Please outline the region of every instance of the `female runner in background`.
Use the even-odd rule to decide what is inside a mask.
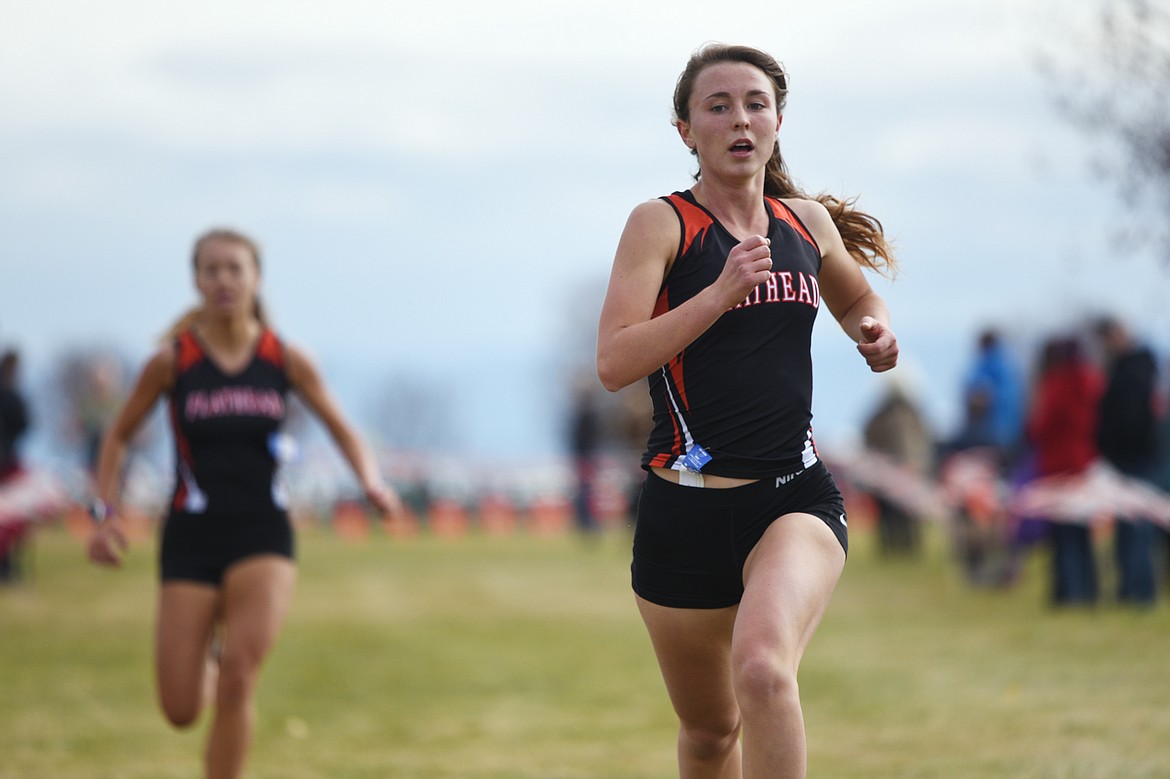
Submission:
[[[293,533],[277,473],[277,436],[291,388],[323,422],[354,470],[371,505],[384,513],[398,510],[399,497],[383,484],[373,455],[344,417],[313,364],[300,349],[282,342],[268,326],[259,305],[260,257],[257,245],[241,233],[216,229],[197,239],[193,255],[195,281],[203,303],[173,327],[172,338],[148,361],[102,444],[93,514],[98,523],[87,550],[94,563],[118,566],[128,543],[117,508],[123,462],[132,436],[160,397],[167,395],[176,447],[176,485],[160,541],[161,583],[158,601],[155,658],[158,695],[164,715],[176,728],[193,725],[206,702],[215,705],[205,756],[205,777],[227,779],[241,774],[254,729],[254,695],[261,666],[272,647],[290,604],[295,578]]]

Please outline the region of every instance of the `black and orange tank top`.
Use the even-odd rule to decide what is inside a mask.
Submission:
[[[177,373],[170,397],[170,417],[176,448],[176,479],[171,510],[195,513],[212,512],[259,512],[285,509],[287,501],[278,477],[279,430],[284,419],[289,386],[283,346],[272,330],[263,330],[250,363],[236,374],[225,373],[209,356],[194,331],[185,331],[176,338]]]
[[[642,466],[683,469],[686,455],[699,447],[712,458],[701,468],[704,474],[756,479],[804,468],[817,460],[811,427],[812,379],[811,334],[820,303],[818,276],[821,265],[820,248],[796,214],[779,200],[765,196],[773,267],[771,277],[723,315],[702,335],[647,379],[653,404],[653,424]],[[653,316],[676,308],[716,281],[738,240],[687,191],[661,198],[673,207],[682,227],[677,257],[659,293]]]

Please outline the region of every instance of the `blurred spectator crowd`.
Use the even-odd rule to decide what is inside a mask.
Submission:
[[[911,392],[895,382],[873,410],[863,431],[863,447],[833,454],[835,471],[859,498],[871,502],[881,551],[888,555],[913,555],[919,550],[922,521],[943,521],[965,578],[975,586],[1007,586],[1014,582],[1030,550],[1048,550],[1051,603],[1058,606],[1094,605],[1103,599],[1138,606],[1152,606],[1170,575],[1170,392],[1160,374],[1158,356],[1118,318],[1102,316],[1080,331],[1054,334],[1040,341],[1027,367],[1001,332],[990,328],[979,335],[962,386],[962,422],[951,437],[935,438]]]
[[[1078,331],[1052,334],[1035,342],[1030,353],[1001,330],[989,329],[977,335],[961,386],[961,421],[948,436],[935,435],[910,384],[894,375],[867,418],[854,445],[821,446],[821,452],[842,485],[853,520],[873,519],[878,550],[887,557],[920,555],[926,523],[939,523],[967,582],[980,587],[1010,587],[1033,550],[1048,552],[1051,603],[1061,606],[1092,605],[1105,599],[1141,606],[1154,604],[1170,577],[1170,393],[1160,358],[1119,319],[1103,316]],[[649,401],[641,384],[610,396],[590,374],[567,383],[563,455],[516,462],[480,461],[464,456],[383,447],[378,453],[387,478],[403,495],[409,511],[386,524],[386,531],[398,534],[577,530],[587,535],[607,527],[631,524],[643,474],[638,465],[650,421]],[[27,468],[20,455],[21,440],[33,422],[19,384],[19,355],[9,350],[0,360],[0,582],[19,577],[21,544],[35,522],[66,515],[80,534],[89,527],[81,507],[88,499],[97,444],[126,387],[125,369],[107,353],[73,357],[63,367],[61,401],[49,411],[78,455],[75,467]],[[361,502],[359,488],[327,441],[315,438],[293,414],[284,468],[297,521],[332,523],[337,530],[360,538],[376,524]],[[127,470],[124,502],[148,534],[170,491],[169,460],[156,421],[143,434]]]

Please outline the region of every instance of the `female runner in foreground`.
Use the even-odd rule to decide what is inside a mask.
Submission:
[[[677,131],[700,163],[694,187],[635,207],[619,242],[599,326],[598,371],[603,385],[612,392],[648,376],[655,418],[642,466],[649,471],[639,505],[632,566],[633,588],[680,725],[678,755],[681,778],[803,778],[806,770],[806,742],[797,682],[798,665],[842,572],[848,546],[844,501],[814,447],[811,426],[811,331],[822,299],[874,372],[894,368],[899,351],[884,302],[871,288],[861,268],[893,270],[894,259],[877,220],[830,196],[806,197],[789,179],[777,141],[787,94],[786,72],[770,55],[747,47],[712,44],[695,52],[679,79],[674,98]]]

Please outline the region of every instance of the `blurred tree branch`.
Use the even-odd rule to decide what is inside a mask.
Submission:
[[[1041,68],[1052,85],[1058,109],[1080,128],[1105,142],[1095,163],[1096,173],[1117,186],[1124,206],[1137,212],[1123,236],[1138,246],[1152,248],[1170,269],[1170,0],[1103,0],[1094,25],[1084,40],[1061,43],[1061,51],[1042,57]],[[1140,217],[1148,212],[1152,217],[1146,221]]]

